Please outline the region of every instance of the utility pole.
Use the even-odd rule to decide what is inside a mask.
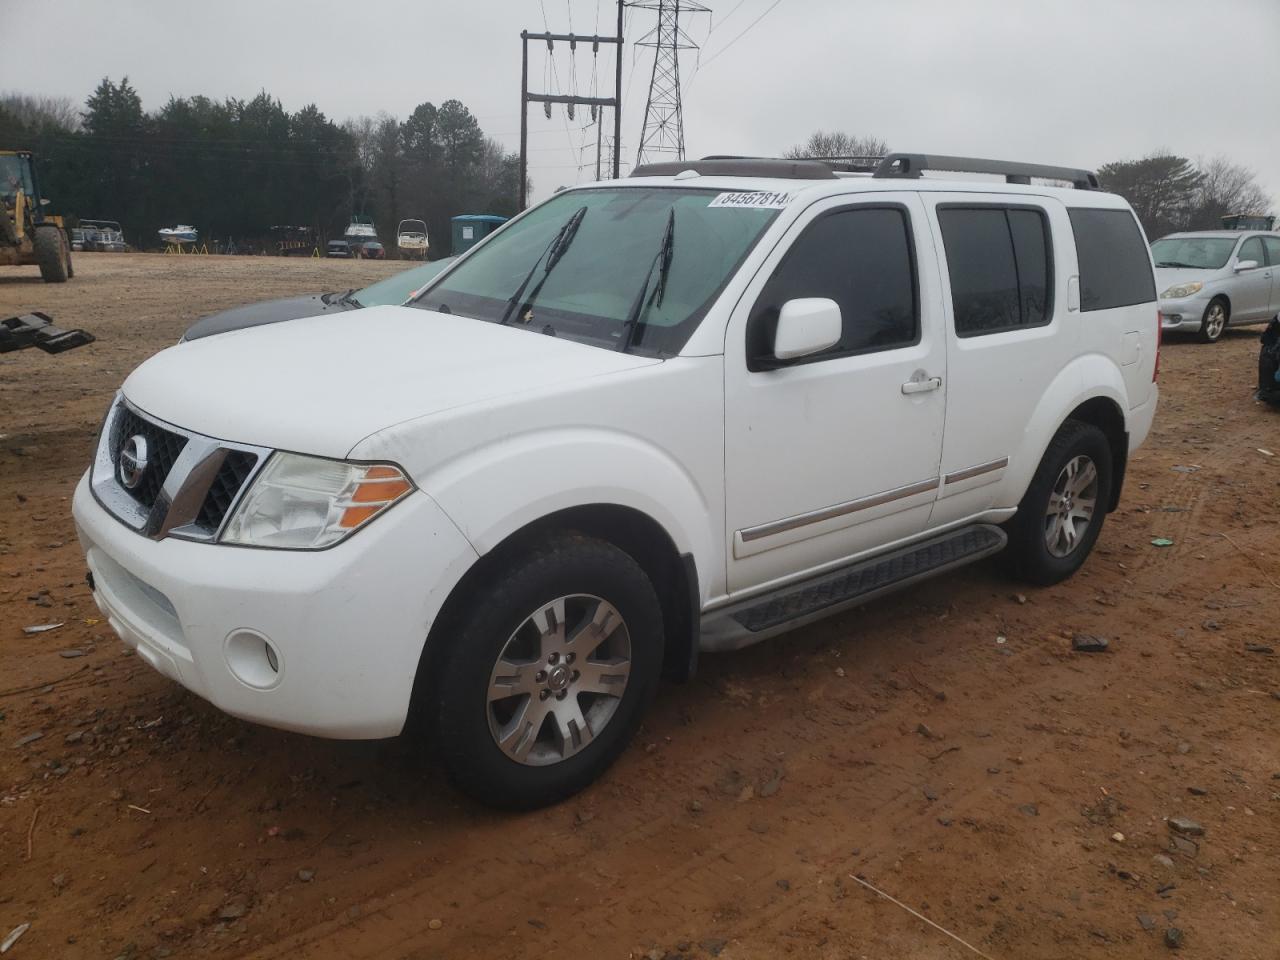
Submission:
[[[566,104],[572,117],[573,106],[589,106],[594,111],[610,106],[614,112],[614,135],[613,174],[615,180],[620,174],[620,149],[622,94],[623,22],[624,0],[618,0],[617,35],[611,37],[607,36],[522,32],[521,128],[519,206],[523,210],[527,204],[528,134],[528,109],[530,103],[542,103],[549,119],[552,104]],[[616,50],[615,89],[613,97],[607,98],[530,92],[528,78],[528,48],[530,41],[547,43],[548,55],[553,54],[555,42],[568,42],[571,51],[576,51],[578,43],[591,43],[593,54],[598,54],[601,44],[614,45]],[[600,146],[598,142],[596,169],[597,180],[600,175]],[[598,124],[604,119],[598,115]]]
[[[684,159],[685,150],[679,64],[679,50],[697,49],[697,45],[680,26],[680,14],[711,12],[709,8],[695,0],[635,0],[631,6],[658,11],[658,22],[654,30],[637,42],[638,46],[654,47],[655,51],[653,68],[638,152],[637,165],[652,159],[660,159],[661,154],[674,154],[675,159]]]

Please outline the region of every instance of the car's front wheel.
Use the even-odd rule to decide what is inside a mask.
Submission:
[[[1226,303],[1221,299],[1214,299],[1206,308],[1202,318],[1199,334],[1200,342],[1213,343],[1220,339],[1229,321],[1229,313]]]
[[[639,725],[643,710],[655,691],[661,665],[663,633],[661,608],[652,584],[636,561],[612,544],[580,536],[562,536],[517,558],[496,580],[482,585],[449,635],[432,639],[449,645],[437,659],[439,675],[425,688],[434,699],[435,731],[439,752],[457,786],[479,801],[504,808],[532,808],[564,799],[596,779],[621,753]]]
[[[1050,444],[1012,520],[1005,526],[1010,539],[1004,556],[1013,575],[1033,583],[1048,585],[1060,582],[1075,573],[1085,561],[1099,535],[1111,495],[1112,473],[1112,454],[1106,435],[1096,426],[1071,419],[1062,426]]]

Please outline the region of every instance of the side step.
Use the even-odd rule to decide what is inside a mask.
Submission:
[[[1007,541],[1004,531],[994,525],[978,524],[964,527],[883,555],[874,557],[797,584],[790,584],[770,593],[753,597],[702,616],[699,649],[711,652],[737,649],[864,603],[883,594],[976,561],[1003,549]]]

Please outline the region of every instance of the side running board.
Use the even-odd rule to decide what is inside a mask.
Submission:
[[[701,620],[700,649],[709,652],[735,650],[861,604],[881,595],[970,563],[1002,550],[1008,540],[1004,532],[994,525],[978,524],[957,529],[928,540],[830,572],[705,614]]]

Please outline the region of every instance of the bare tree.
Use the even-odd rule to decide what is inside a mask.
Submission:
[[[815,158],[867,157],[882,157],[891,151],[887,142],[874,136],[850,134],[844,132],[817,130],[806,141],[787,150],[784,156],[790,159]]]
[[[77,104],[68,97],[62,97],[24,94],[19,92],[0,93],[0,108],[25,126],[35,129],[44,128],[67,132],[75,132],[81,129],[81,114]]]
[[[1202,159],[1198,162],[1198,169],[1202,178],[1197,195],[1194,209],[1186,229],[1215,229],[1221,226],[1221,217],[1231,214],[1242,213],[1268,214],[1271,207],[1271,199],[1258,182],[1254,171],[1242,165],[1231,162],[1227,157],[1220,155],[1206,161]]]

